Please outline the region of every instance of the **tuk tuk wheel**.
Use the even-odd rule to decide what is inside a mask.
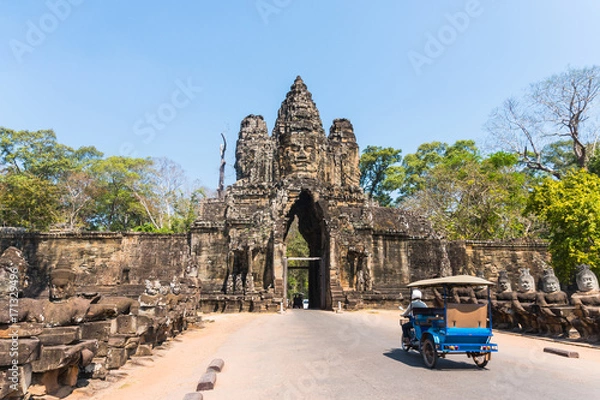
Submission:
[[[487,355],[484,353],[473,353],[471,356],[476,365],[480,368],[484,368],[488,363],[489,360]]]
[[[401,348],[406,352],[408,352],[410,350],[410,346],[406,344],[404,338],[405,340],[403,333],[401,336]]]
[[[423,341],[421,348],[421,352],[424,363],[427,367],[431,369],[435,367],[437,360],[438,356],[433,342],[429,337]]]

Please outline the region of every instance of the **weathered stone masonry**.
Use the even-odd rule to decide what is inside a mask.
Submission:
[[[481,256],[477,249],[483,246],[473,243],[450,244],[438,239],[427,221],[419,216],[395,209],[379,207],[368,199],[360,186],[359,151],[352,125],[348,119],[335,119],[326,135],[316,106],[302,79],[298,76],[282,103],[271,136],[262,116],[249,115],[242,121],[236,147],[236,182],[228,188],[224,198],[205,200],[191,234],[191,251],[203,283],[203,298],[213,303],[234,298],[264,299],[259,293],[270,292],[275,300],[285,297],[286,265],[285,261],[287,233],[294,218],[298,218],[299,230],[308,244],[311,257],[321,259],[311,261],[309,271],[309,299],[312,308],[332,309],[340,303],[350,308],[399,302],[405,284],[415,279],[467,271],[482,267],[493,277],[497,269],[510,267],[510,263],[528,261],[533,256],[518,253],[508,256]],[[519,247],[524,253],[542,251],[541,257],[546,259],[545,246]],[[503,252],[501,244],[493,250]],[[502,265],[490,265],[497,261]]]
[[[395,209],[379,207],[367,199],[359,184],[359,150],[351,122],[346,119],[335,119],[326,136],[317,108],[304,82],[298,76],[283,102],[271,136],[262,116],[250,115],[242,120],[236,147],[236,182],[228,187],[223,198],[203,200],[197,220],[188,234],[168,235],[137,233],[104,233],[58,234],[0,233],[0,252],[12,245],[22,250],[30,266],[28,273],[31,283],[24,293],[29,297],[46,298],[48,271],[60,262],[70,265],[76,273],[75,285],[79,294],[87,292],[111,293],[136,298],[144,291],[144,280],[158,280],[167,285],[174,277],[195,279],[202,283],[202,309],[207,311],[274,310],[284,295],[285,261],[287,232],[294,218],[298,219],[300,231],[308,243],[311,256],[322,260],[310,262],[310,303],[315,308],[332,309],[340,302],[349,308],[371,305],[397,304],[405,284],[416,279],[454,273],[474,273],[480,269],[488,279],[495,279],[498,270],[506,269],[513,279],[517,276],[519,266],[529,266],[533,273],[541,273],[542,266],[534,260],[548,260],[545,244],[533,242],[446,242],[437,238],[427,221],[421,217]]]

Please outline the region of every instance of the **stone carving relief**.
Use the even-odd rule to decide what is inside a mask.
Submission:
[[[574,315],[570,321],[581,337],[593,342],[600,340],[600,290],[598,286],[598,279],[587,264],[582,264],[578,266],[578,272],[576,276],[578,291],[571,296],[571,303],[574,307]]]
[[[498,275],[497,290],[495,294],[492,298],[493,322],[495,326],[507,329],[512,329],[517,327],[517,325],[512,307],[512,304],[516,295],[513,291],[511,282],[506,270],[501,270]]]
[[[536,308],[536,301],[538,295],[535,290],[535,281],[528,268],[521,268],[518,280],[518,290],[516,295],[513,300],[513,309],[517,322],[525,332],[532,333],[539,333],[539,328],[538,319],[535,312]]]

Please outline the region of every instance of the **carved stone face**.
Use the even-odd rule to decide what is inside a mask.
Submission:
[[[282,171],[284,175],[297,174],[301,177],[316,177],[318,169],[317,154],[317,149],[318,145],[316,137],[313,135],[291,134],[283,144],[282,155]]]
[[[181,286],[179,282],[180,281],[174,280],[170,283],[171,294],[172,293],[176,295],[177,295],[181,293]]]
[[[544,292],[549,293],[554,293],[559,291],[560,289],[560,285],[557,279],[553,277],[548,278],[544,279]]]
[[[502,279],[498,281],[498,284],[499,292],[503,293],[504,292],[511,292],[512,290],[511,284],[509,280],[507,279]]]
[[[535,291],[535,284],[532,276],[530,275],[524,275],[526,276],[521,276],[519,279],[519,287],[521,292],[531,292]]]
[[[583,272],[585,273],[577,275],[577,283],[579,291],[583,292],[587,292],[596,291],[600,290],[597,278],[594,273],[590,271]]]
[[[75,294],[75,289],[74,282],[75,274],[70,271],[59,271],[61,270],[52,272],[50,276],[49,293],[49,299],[54,302],[57,302],[65,300],[71,297]]]
[[[198,273],[198,268],[195,264],[191,263],[186,264],[186,268],[185,273],[187,277],[197,277]]]
[[[153,296],[159,293],[159,287],[156,286],[154,281],[146,280],[145,283],[145,294],[152,296]]]

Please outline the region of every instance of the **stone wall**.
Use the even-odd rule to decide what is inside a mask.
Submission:
[[[510,279],[515,282],[519,275],[519,268],[530,268],[531,274],[535,276],[540,276],[551,261],[546,242],[539,240],[515,240],[513,241],[453,241],[448,244],[447,251],[451,263],[452,275],[462,274],[475,275],[481,271],[485,278],[492,281],[497,281],[499,271],[506,270]]]
[[[189,258],[188,234],[165,235],[142,233],[71,233],[67,234],[41,233],[0,234],[0,254],[11,245],[22,250],[29,265],[29,285],[24,292],[25,297],[47,298],[48,272],[60,263],[66,265],[76,273],[75,284],[78,293],[93,292],[117,294],[137,298],[144,290],[144,280],[158,280],[167,285],[174,277],[182,277]]]
[[[228,267],[226,258],[218,256],[227,253],[227,240],[219,230],[203,229],[201,234],[193,235],[191,239],[185,234],[169,235],[138,233],[96,233],[74,234],[24,233],[0,234],[0,254],[11,245],[20,248],[28,262],[30,285],[24,293],[25,297],[47,298],[48,271],[60,262],[71,264],[77,272],[75,285],[78,293],[100,292],[116,294],[135,298],[144,292],[144,280],[159,280],[166,286],[174,276],[181,278],[188,275],[184,269],[193,263],[192,274],[202,282],[204,292],[220,292],[224,287]],[[381,232],[373,235],[372,254],[367,258],[371,264],[372,282],[371,293],[394,296],[397,303],[399,293],[406,294],[404,286],[411,281],[443,275],[442,266],[446,256],[450,265],[450,273],[475,275],[479,271],[489,280],[496,281],[499,270],[506,270],[510,279],[516,281],[521,267],[529,267],[533,276],[540,276],[550,257],[545,243],[541,241],[452,241],[447,243],[434,239],[417,239]],[[339,267],[341,288],[347,293],[356,290],[357,280],[349,263],[355,261],[345,257],[339,257],[333,263]],[[259,292],[265,281],[271,259],[257,252],[252,262],[254,266],[253,274]],[[339,239],[339,245],[348,245]]]

